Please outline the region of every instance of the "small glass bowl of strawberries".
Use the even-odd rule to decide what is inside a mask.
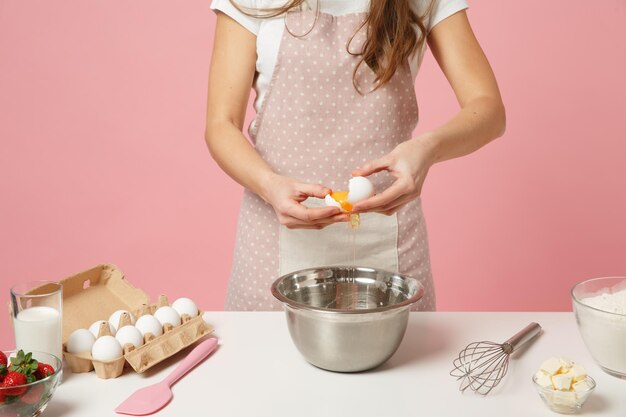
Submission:
[[[46,407],[54,391],[61,381],[62,363],[60,359],[48,353],[40,352],[28,352],[20,351],[14,351],[0,352],[0,416],[20,417],[24,416],[39,416]]]

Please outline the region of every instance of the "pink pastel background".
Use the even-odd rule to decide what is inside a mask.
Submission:
[[[222,173],[210,157],[203,140],[207,77],[215,19],[207,0],[177,2],[149,0],[93,2],[0,0],[0,305],[7,306],[10,284],[29,279],[59,279],[102,262],[117,263],[130,281],[152,295],[191,296],[206,310],[223,309],[241,188]],[[439,310],[570,310],[569,289],[575,282],[594,276],[626,274],[626,200],[624,167],[626,163],[625,69],[626,63],[626,4],[621,0],[607,0],[600,3],[534,0],[525,2],[473,2],[468,14],[498,77],[509,115],[506,135],[478,153],[432,168],[423,195],[430,236]],[[422,119],[418,131],[436,126],[457,111],[454,96],[431,56],[426,57],[417,84]],[[0,321],[0,346],[9,347],[13,343],[8,317],[4,312]]]

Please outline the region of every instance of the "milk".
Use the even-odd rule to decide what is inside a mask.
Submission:
[[[13,320],[16,345],[16,349],[23,349],[26,353],[32,351],[41,351],[50,353],[62,360],[62,325],[61,314],[54,308],[43,306],[36,306],[21,310]]]

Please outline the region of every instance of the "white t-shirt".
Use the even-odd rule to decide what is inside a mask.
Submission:
[[[284,26],[284,15],[272,18],[258,18],[241,13],[233,6],[229,0],[212,0],[210,8],[225,13],[251,32],[257,36],[256,48],[257,52],[256,70],[258,74],[253,87],[256,92],[254,107],[258,113],[270,82],[277,57]],[[319,0],[321,12],[336,15],[340,15],[352,13],[365,12],[369,10],[369,0]],[[429,31],[438,23],[455,13],[468,7],[467,0],[433,0],[434,2],[431,15],[427,22],[427,30]],[[256,9],[281,6],[285,4],[287,0],[233,0],[239,7],[248,12],[248,7]],[[415,79],[424,53],[425,47],[416,53],[410,63],[412,74]],[[414,9],[421,16],[427,4],[426,0],[411,0]],[[316,7],[316,1],[310,1],[312,10]]]

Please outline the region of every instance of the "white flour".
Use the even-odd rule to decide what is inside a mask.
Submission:
[[[621,290],[613,293],[606,293],[591,297],[584,298],[580,301],[586,305],[606,312],[599,311],[579,306],[574,303],[577,318],[581,334],[590,352],[599,365],[611,371],[626,375],[626,290]]]
[[[597,296],[585,298],[581,300],[584,304],[601,310],[619,314],[626,315],[626,290],[622,290],[611,294],[605,293]]]

